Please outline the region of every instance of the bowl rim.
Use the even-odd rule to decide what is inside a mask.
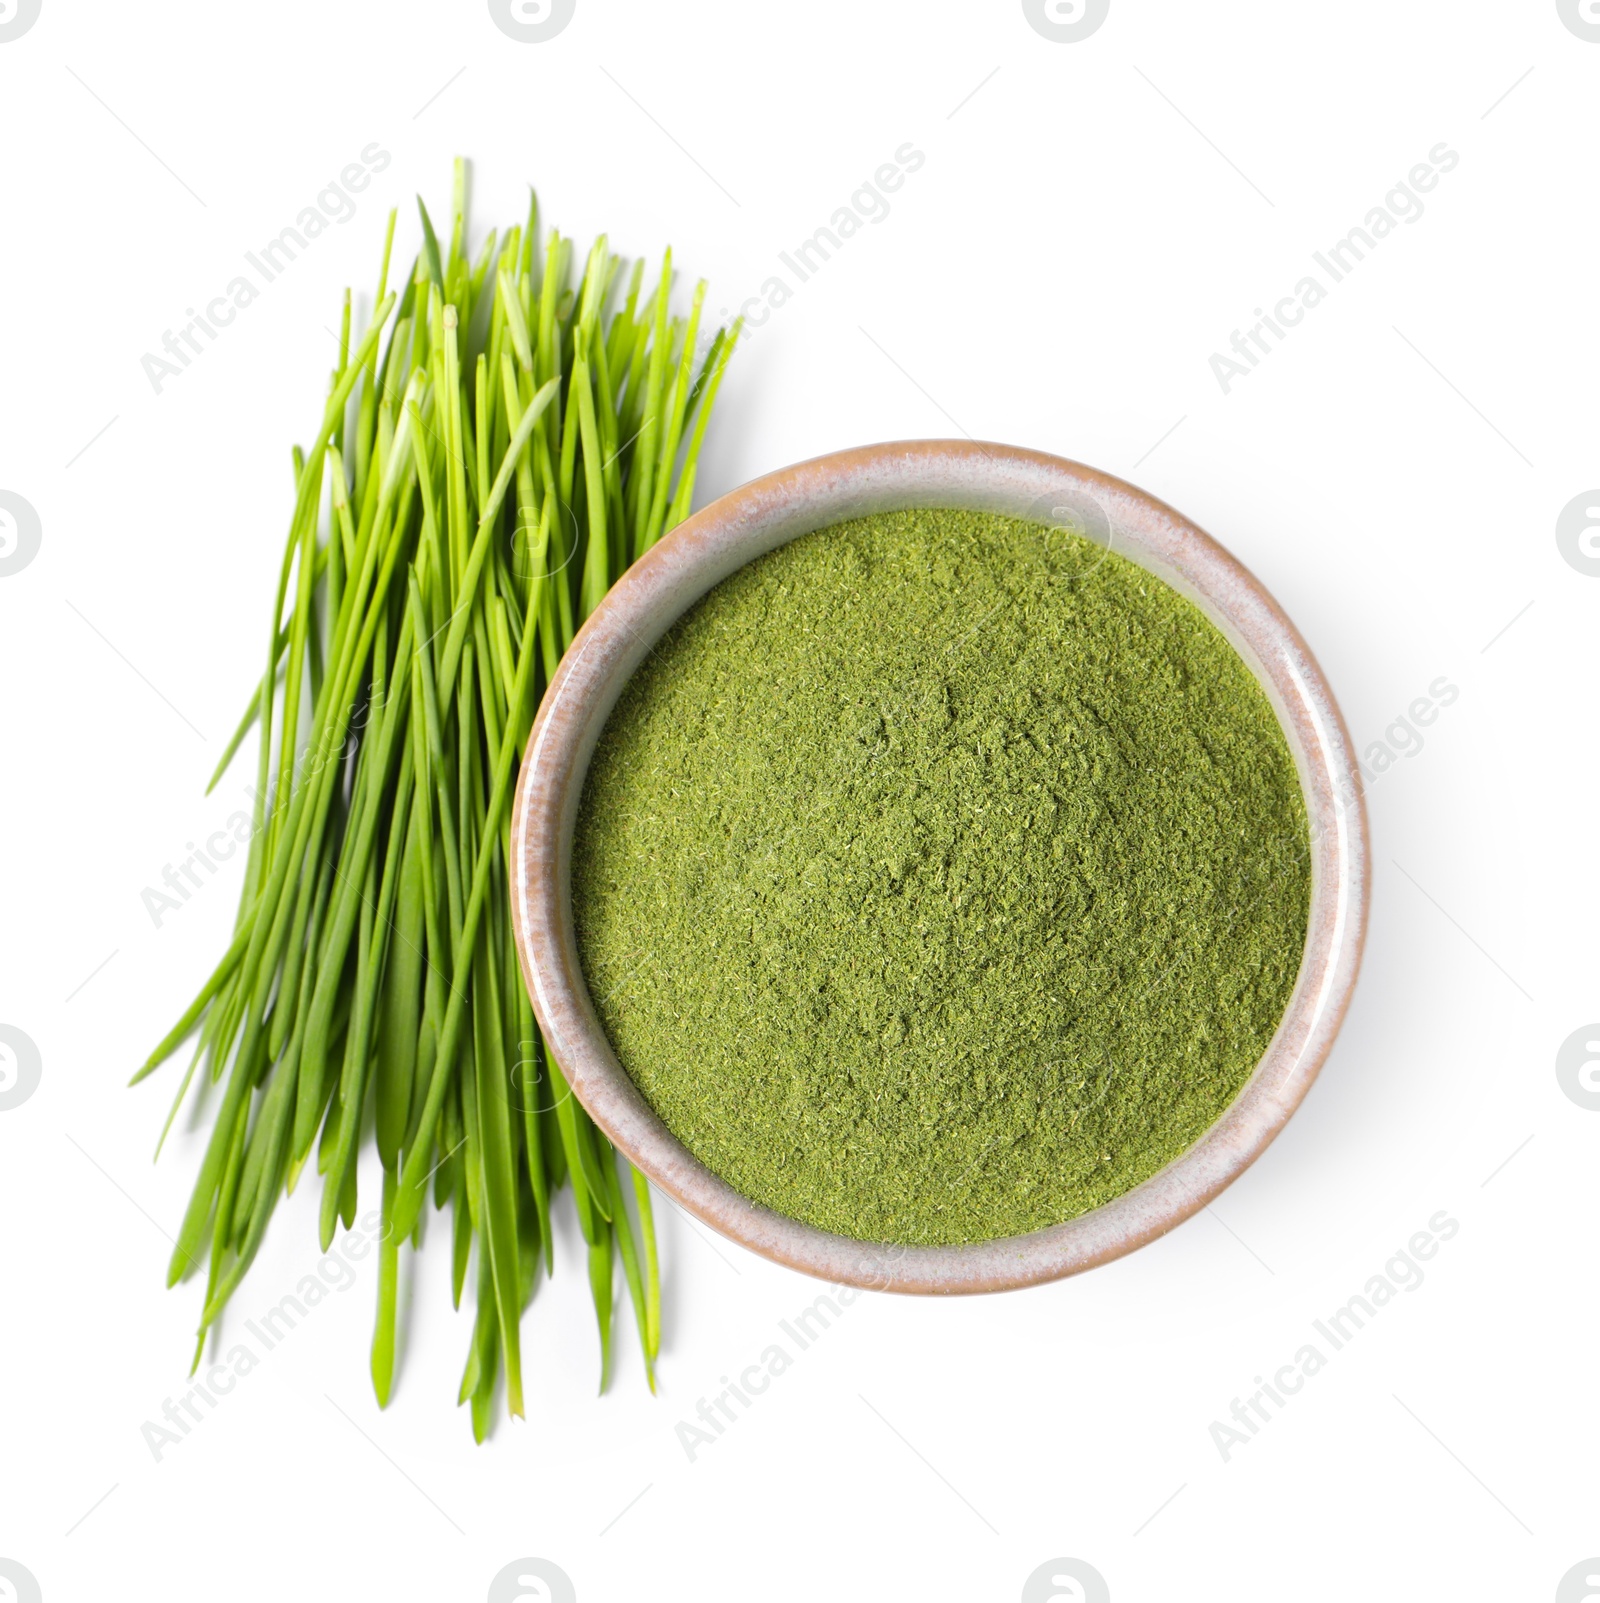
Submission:
[[[1351,1000],[1364,945],[1370,896],[1370,847],[1359,765],[1332,691],[1303,637],[1258,579],[1200,527],[1152,495],[1112,475],[1045,452],[970,439],[892,441],[834,452],[750,480],[681,522],[622,576],[578,632],[541,702],[518,776],[510,837],[512,917],[519,958],[541,1032],[581,1103],[619,1152],[691,1215],[752,1252],[840,1286],[923,1294],[990,1292],[1048,1282],[1118,1258],[1168,1232],[1211,1201],[1264,1151],[1299,1105],[1326,1059]],[[1072,1220],[1019,1236],[948,1247],[877,1243],[837,1235],[751,1202],[706,1168],[666,1129],[618,1062],[595,1012],[579,963],[571,904],[571,847],[579,799],[594,745],[625,682],[667,628],[722,578],[791,538],[872,512],[918,507],[959,507],[1033,517],[1064,504],[1104,516],[1110,545],[1188,596],[1220,627],[1269,694],[1293,754],[1310,825],[1312,901],[1300,971],[1279,1028],[1239,1095],[1196,1143],[1133,1189]]]

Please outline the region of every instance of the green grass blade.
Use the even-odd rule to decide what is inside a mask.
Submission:
[[[391,1170],[385,1169],[380,1217],[378,1305],[370,1357],[370,1371],[379,1408],[387,1408],[392,1394],[396,1358],[399,1236],[392,1228],[392,1215],[396,1178]]]

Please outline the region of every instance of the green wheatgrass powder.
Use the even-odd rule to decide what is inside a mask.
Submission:
[[[1269,702],[1236,652],[1196,607],[1141,568],[1069,532],[962,510],[880,514],[801,537],[730,576],[674,626],[625,689],[594,755],[575,832],[574,911],[586,980],[618,1058],[671,1132],[740,1193],[781,1213],[856,1239],[942,1244],[993,1239],[1062,1222],[1129,1190],[1194,1143],[1237,1095],[1275,1032],[1298,972],[1309,903],[1308,830],[1291,756]]]

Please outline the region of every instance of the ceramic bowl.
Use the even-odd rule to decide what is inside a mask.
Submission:
[[[1369,849],[1358,767],[1335,700],[1305,641],[1257,579],[1196,525],[1143,491],[1097,470],[1035,451],[971,441],[929,440],[881,444],[831,454],[764,476],[717,500],[678,526],[624,575],[581,630],[543,699],[520,773],[512,829],[512,901],[518,949],[539,1024],[578,1097],[614,1145],[659,1188],[701,1221],[754,1252],[834,1283],[911,1293],[987,1292],[1049,1281],[1106,1262],[1164,1234],[1212,1200],[1262,1152],[1300,1104],[1330,1049],[1352,994],[1362,951],[1369,899]],[[856,1241],[773,1212],[742,1197],[697,1160],[653,1113],[616,1058],[599,1021],[580,968],[571,907],[571,847],[581,791],[595,744],[624,684],[667,628],[716,584],[746,563],[799,535],[874,512],[913,507],[963,507],[1075,527],[1141,565],[1196,603],[1230,640],[1269,694],[1295,758],[1311,828],[1312,888],[1308,933],[1299,975],[1280,1026],[1248,1082],[1228,1109],[1197,1143],[1135,1189],[1065,1224],[969,1246],[907,1246]]]

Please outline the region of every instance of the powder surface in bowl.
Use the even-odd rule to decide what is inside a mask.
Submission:
[[[1069,532],[962,510],[880,514],[801,537],[730,576],[673,627],[623,690],[590,764],[574,839],[573,906],[585,978],[614,1051],[653,1109],[691,1152],[742,1194],[781,1213],[856,1239],[942,1244],[994,1239],[1065,1221],[1130,1189],[1197,1141],[1239,1091],[1268,1046],[1291,993],[1303,951],[1310,891],[1307,821],[1291,756],[1270,703],[1237,653],[1196,607],[1139,566]]]

